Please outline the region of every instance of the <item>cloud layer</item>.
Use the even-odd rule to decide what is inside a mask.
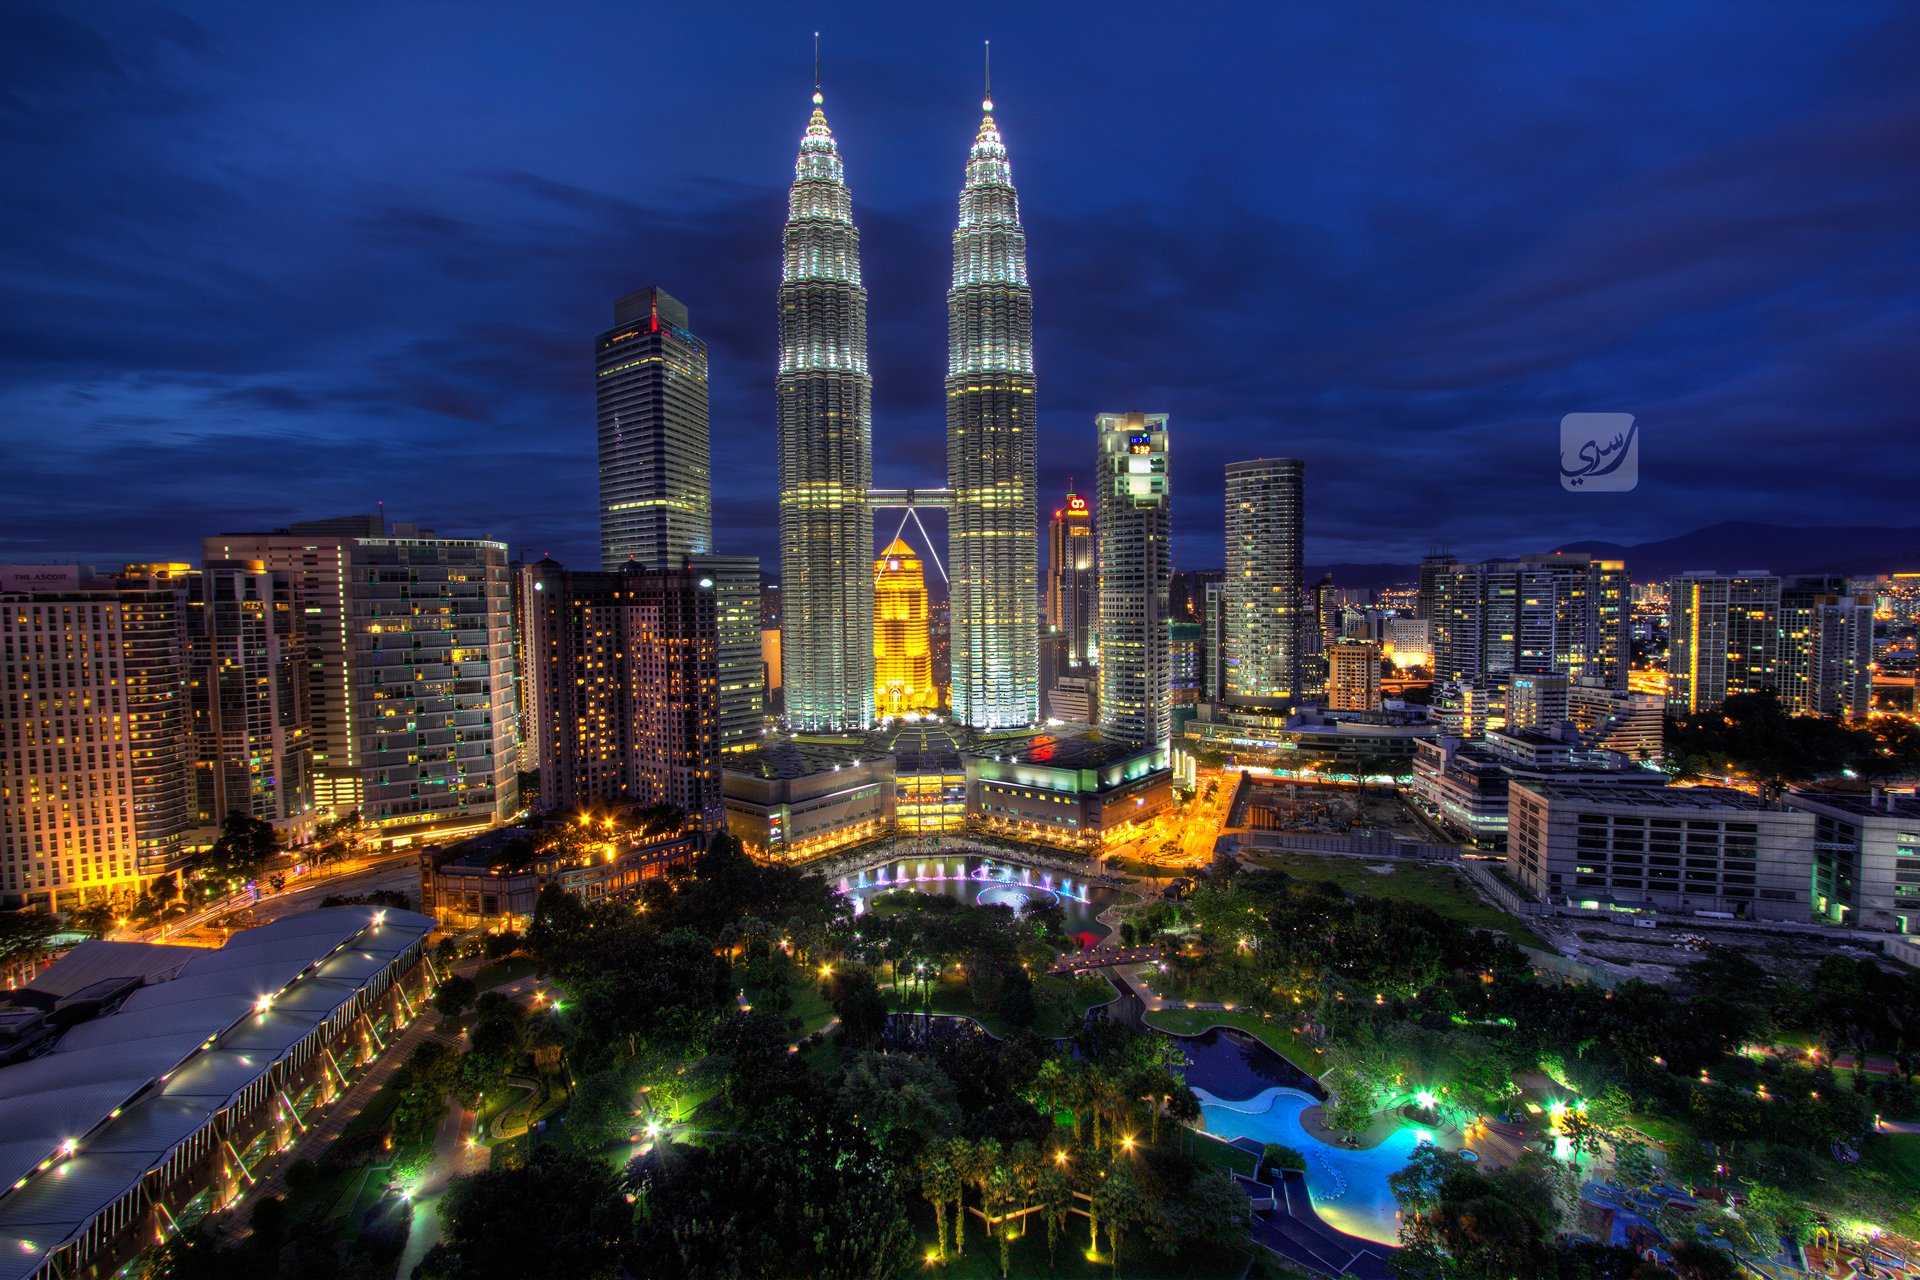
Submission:
[[[1168,28],[1164,6],[1012,6],[959,16],[859,4],[790,22],[779,10],[449,6],[14,7],[0,42],[0,297],[0,559],[186,556],[204,533],[370,508],[588,564],[596,546],[590,342],[621,293],[657,282],[684,299],[712,350],[719,545],[775,560],[772,381],[778,232],[806,101],[810,25],[827,30],[828,109],[847,158],[871,299],[877,472],[888,483],[941,483],[947,244],[974,114],[976,39],[995,38],[996,96],[1029,231],[1041,394],[1043,507],[1091,467],[1093,414],[1134,408],[1172,413],[1181,567],[1219,563],[1221,465],[1264,453],[1308,460],[1311,560],[1403,560],[1439,543],[1478,555],[1539,549],[1580,537],[1640,542],[1724,519],[1898,524],[1911,520],[1920,335],[1920,90],[1897,51],[1916,47],[1920,19],[1901,7],[1649,6],[1597,11],[1219,5]],[[1573,410],[1631,410],[1642,422],[1642,485],[1630,495],[1566,495],[1553,470],[1559,416]]]

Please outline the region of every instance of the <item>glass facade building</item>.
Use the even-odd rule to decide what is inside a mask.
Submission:
[[[946,384],[949,482],[953,495],[948,534],[952,625],[951,698],[955,722],[983,729],[1030,725],[1039,717],[1038,586],[1036,422],[1031,289],[1028,282],[1024,235],[1007,152],[988,103],[967,163],[953,250],[953,271],[948,298],[949,368]]]
[[[783,271],[779,292],[778,447],[781,558],[783,690],[786,722],[796,730],[865,729],[874,719],[873,592],[868,570],[873,558],[871,380],[867,358],[867,301],[844,167],[816,91],[814,110],[800,145],[783,241]]]
[[[623,297],[615,304],[616,327],[598,336],[595,345],[602,567],[613,570],[632,559],[647,567],[677,565],[685,556],[712,551],[708,360],[706,344],[689,331],[687,307],[656,286]]]
[[[1223,685],[1228,702],[1250,698],[1296,698],[1302,693],[1302,632],[1305,616],[1303,552],[1304,508],[1304,463],[1298,459],[1280,458],[1230,463],[1225,470],[1226,619]]]
[[[1146,748],[1165,748],[1170,738],[1170,661],[1165,592],[1171,569],[1167,414],[1100,414],[1097,420],[1097,474],[1100,666],[1099,724],[1108,741]]]

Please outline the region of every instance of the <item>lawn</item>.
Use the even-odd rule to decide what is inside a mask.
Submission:
[[[533,958],[525,956],[517,956],[486,965],[476,974],[475,981],[479,991],[484,992],[496,986],[503,985],[534,974],[537,970],[537,965]]]
[[[1088,1010],[1113,1000],[1117,993],[1110,982],[1096,975],[1082,975],[1072,978],[1044,975],[1034,979],[1035,997],[1042,1011],[1030,1030],[1051,1039],[1073,1034],[1079,1028]],[[1004,1038],[1015,1031],[995,1010],[982,1010],[972,999],[963,977],[944,973],[932,990],[929,1005],[933,1013],[963,1016],[975,1020],[994,1036]],[[920,1013],[923,1007],[917,990],[882,988],[894,1012]]]
[[[786,991],[791,1000],[786,1016],[800,1019],[802,1025],[795,1037],[802,1038],[819,1030],[834,1016],[822,981],[809,972],[801,972],[796,970],[786,984]],[[774,987],[748,986],[743,988],[747,1003],[758,1009],[774,1009]]]
[[[1325,1063],[1319,1050],[1284,1023],[1247,1010],[1163,1009],[1147,1014],[1145,1020],[1149,1026],[1176,1035],[1196,1035],[1213,1026],[1230,1026],[1248,1032],[1304,1071],[1317,1076],[1325,1069]]]
[[[1448,866],[1406,862],[1374,862],[1361,857],[1327,856],[1281,851],[1259,851],[1242,855],[1253,866],[1280,871],[1306,881],[1331,881],[1352,894],[1414,902],[1472,927],[1501,931],[1518,944],[1550,952],[1554,949],[1516,917],[1479,899],[1460,871]],[[1377,872],[1371,867],[1392,866],[1392,872]]]

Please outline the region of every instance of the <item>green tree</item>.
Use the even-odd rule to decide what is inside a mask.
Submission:
[[[440,983],[434,994],[435,1007],[444,1017],[455,1018],[470,1007],[479,994],[477,985],[472,978],[455,974]]]
[[[228,813],[223,823],[222,831],[200,863],[201,870],[211,879],[221,884],[256,879],[276,850],[274,830],[269,822],[237,811]]]
[[[1108,1236],[1110,1258],[1115,1271],[1119,1271],[1121,1242],[1128,1231],[1142,1220],[1146,1212],[1146,1204],[1137,1186],[1124,1169],[1116,1167],[1095,1189],[1094,1200],[1098,1208],[1099,1222],[1103,1224]]]
[[[615,1275],[630,1229],[630,1211],[613,1172],[604,1161],[545,1146],[536,1148],[521,1168],[496,1168],[454,1182],[441,1206],[445,1238],[428,1253],[416,1274],[422,1280],[594,1280]]]

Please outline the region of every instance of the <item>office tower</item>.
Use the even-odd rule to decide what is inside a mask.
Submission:
[[[747,751],[760,743],[765,727],[767,674],[762,651],[762,603],[758,557],[699,555],[686,559],[698,576],[712,581],[717,615],[718,653],[718,706],[720,747],[723,752]]]
[[[1202,681],[1202,702],[1219,703],[1225,699],[1225,636],[1227,624],[1227,596],[1226,585],[1223,578],[1207,582],[1204,587],[1202,611],[1204,671]]]
[[[949,481],[953,494],[948,533],[952,640],[951,703],[955,722],[985,729],[1029,724],[1038,719],[1036,410],[1032,342],[1032,297],[1028,282],[1024,238],[1006,150],[987,103],[968,161],[953,244],[953,271],[949,298],[949,371],[946,379]]]
[[[305,637],[289,571],[267,569],[258,561],[215,561],[186,576],[187,695],[194,755],[195,803],[199,823],[217,826],[234,812],[271,823],[290,844],[302,843],[312,834],[312,745],[305,701],[308,673]]]
[[[1558,672],[1571,680],[1596,679],[1613,688],[1625,688],[1631,655],[1631,590],[1624,564],[1577,553],[1555,553],[1481,564],[1423,565],[1423,578],[1427,583],[1435,676],[1442,681],[1505,673],[1542,674]]]
[[[1162,611],[1165,585],[1171,569],[1167,414],[1101,414],[1097,419],[1097,551],[1100,599],[1099,725],[1110,740],[1140,747],[1165,747],[1170,737],[1170,677],[1168,635]]]
[[[1444,578],[1458,567],[1453,555],[1445,552],[1435,552],[1422,557],[1416,591],[1414,614],[1416,618],[1431,620],[1437,616]]]
[[[1328,708],[1335,710],[1372,711],[1380,707],[1381,648],[1371,640],[1339,639],[1328,649]]]
[[[670,804],[712,830],[720,820],[720,602],[715,581],[696,568],[656,569],[632,565],[617,571],[571,572],[548,558],[523,569],[523,622],[530,665],[531,706],[538,723],[543,804],[549,808],[611,803]]]
[[[1762,571],[1746,571],[1729,576],[1696,571],[1677,576],[1670,582],[1670,637],[1667,676],[1667,706],[1678,715],[1719,708],[1730,695],[1777,688],[1781,680],[1779,671],[1781,580]]]
[[[867,570],[873,556],[871,382],[867,359],[866,293],[861,278],[856,231],[842,162],[815,90],[814,109],[799,150],[784,237],[783,275],[779,295],[780,362],[777,380],[784,686],[787,723],[800,730],[864,729],[873,721],[873,593]]]
[[[1204,673],[1205,628],[1201,622],[1168,619],[1169,650],[1169,677],[1170,701],[1173,706],[1190,706],[1202,701],[1202,682]]]
[[[430,826],[438,830],[490,825],[507,820],[518,810],[518,717],[513,664],[513,630],[505,543],[408,535],[402,525],[397,536],[353,538],[346,591],[351,697],[363,819],[386,828]]]
[[[316,809],[340,817],[358,810],[361,795],[350,690],[348,619],[345,598],[351,552],[357,538],[383,536],[387,529],[381,515],[359,515],[296,523],[268,532],[219,534],[202,539],[202,563],[237,560],[259,562],[266,571],[286,571],[292,583],[295,604],[304,634],[307,712]]]
[[[1384,620],[1384,638],[1391,649],[1396,667],[1422,666],[1431,667],[1432,660],[1431,621],[1423,618],[1389,617]]]
[[[938,711],[940,697],[933,681],[928,597],[922,560],[903,539],[897,536],[874,562],[876,713],[883,718]]]
[[[1873,650],[1874,594],[1856,591],[1845,577],[1815,577],[1790,578],[1782,584],[1779,625],[1780,699],[1794,713],[1862,719],[1870,711]]]
[[[1231,463],[1226,468],[1226,571],[1228,623],[1225,636],[1226,697],[1229,702],[1258,698],[1292,699],[1300,695],[1301,679],[1299,647],[1303,600],[1303,461],[1283,458]]]
[[[182,835],[191,824],[191,776],[183,685],[185,669],[184,591],[180,583],[90,578],[77,566],[0,566],[0,686],[10,691],[0,708],[0,902],[58,910],[139,890],[150,880],[179,866]]]
[[[687,307],[655,286],[623,297],[615,304],[615,327],[597,336],[595,347],[602,566],[613,570],[631,559],[649,567],[678,564],[684,556],[712,551],[711,478],[707,348],[689,329]]]
[[[1558,673],[1516,674],[1507,682],[1506,728],[1510,730],[1533,730],[1548,732],[1570,719],[1569,682],[1566,676]]]
[[[1049,524],[1049,558],[1046,583],[1048,624],[1064,641],[1064,670],[1076,669],[1094,664],[1097,642],[1094,624],[1097,609],[1098,577],[1090,506],[1085,497],[1069,492],[1062,507],[1056,509]]]

